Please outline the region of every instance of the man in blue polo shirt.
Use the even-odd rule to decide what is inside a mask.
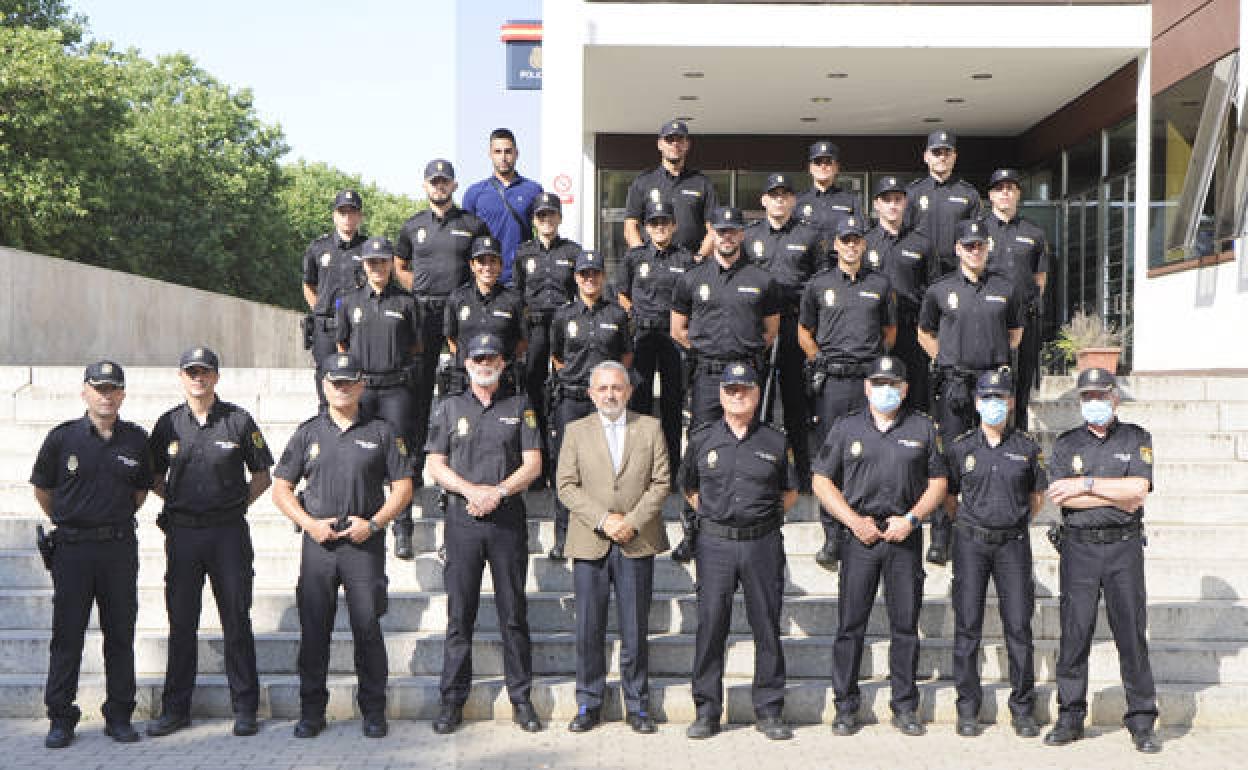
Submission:
[[[498,128],[490,133],[489,152],[494,174],[470,186],[463,199],[463,208],[484,220],[492,233],[502,246],[503,268],[500,282],[506,285],[512,284],[512,267],[517,246],[522,242],[532,238],[531,223],[535,204],[543,191],[540,184],[521,175],[515,170],[518,152],[514,135],[508,128]]]

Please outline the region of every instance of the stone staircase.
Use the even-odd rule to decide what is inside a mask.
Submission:
[[[1129,381],[1122,417],[1145,424],[1155,435],[1156,490],[1146,506],[1149,544],[1146,552],[1152,660],[1158,682],[1162,725],[1239,726],[1248,712],[1248,521],[1248,378],[1141,378]],[[51,613],[51,583],[33,546],[34,526],[42,520],[27,481],[37,447],[51,426],[82,413],[79,367],[0,367],[0,717],[41,717]],[[417,509],[415,562],[389,561],[390,609],[384,621],[391,673],[389,710],[394,718],[431,719],[436,712],[446,605],[437,547],[442,538],[443,520],[427,491]],[[802,498],[784,529],[789,559],[783,622],[789,677],[786,714],[794,722],[831,721],[834,701],[828,679],[836,623],[837,575],[816,567],[812,556],[823,540],[812,499]],[[298,715],[298,686],[294,666],[299,630],[293,588],[298,570],[298,537],[266,495],[249,513],[256,552],[254,623],[262,682],[262,714],[290,718]],[[534,640],[535,703],[543,716],[563,721],[575,714],[572,579],[570,565],[544,558],[553,540],[549,493],[530,493],[529,617]],[[694,712],[689,685],[696,617],[692,570],[661,556],[656,562],[656,594],[651,619],[651,669],[655,711],[669,721],[692,721]],[[166,645],[163,536],[154,525],[159,501],[150,501],[140,513],[139,623],[135,647],[140,683],[139,718],[158,708]],[[309,371],[303,370],[228,370],[222,373],[220,395],[252,411],[278,455],[297,424],[315,410]],[[922,717],[951,723],[955,716],[950,657],[953,632],[949,569],[929,565],[921,627]],[[1040,718],[1051,719],[1055,712],[1053,676],[1059,630],[1057,560],[1043,534],[1050,510],[1032,530],[1038,602],[1034,623]],[[492,596],[485,596],[474,651],[478,681],[465,713],[470,718],[510,718],[502,681],[502,651]],[[204,596],[195,713],[205,716],[229,715],[220,627],[210,595]],[[1102,616],[1090,660],[1091,721],[1117,725],[1124,707],[1115,649]],[[173,369],[130,369],[123,416],[148,426],[180,397]],[[726,664],[726,719],[752,721],[749,693],[753,648],[742,606],[737,606]],[[871,623],[862,673],[867,717],[887,721],[887,622],[881,599]],[[1056,434],[1078,420],[1071,378],[1049,378],[1032,407],[1032,427],[1046,449]],[[986,720],[1007,713],[1006,654],[991,589],[983,655]],[[351,644],[345,611],[338,616],[331,658],[330,715],[346,719],[355,715]],[[93,622],[84,656],[79,703],[93,716],[104,696],[100,637]],[[675,496],[667,507],[669,536],[679,538]],[[607,716],[621,716],[618,689],[608,700]]]

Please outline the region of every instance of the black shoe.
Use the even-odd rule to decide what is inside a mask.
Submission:
[[[120,722],[116,723],[106,723],[104,733],[118,743],[134,743],[140,741],[140,736],[130,722]]]
[[[69,725],[63,725],[53,724],[50,728],[45,738],[45,747],[49,749],[59,749],[68,747],[72,742],[74,738],[74,727]]]
[[[891,724],[902,733],[908,736],[919,736],[924,735],[926,731],[916,712],[912,711],[899,713],[894,715],[891,720]]]
[[[599,709],[593,708],[587,708],[583,706],[579,709],[578,713],[568,725],[568,731],[575,733],[582,733],[587,732],[600,724],[600,713]]]
[[[384,738],[388,733],[388,725],[387,721],[383,715],[364,716],[362,727],[362,733],[365,737],[372,738]]]
[[[166,714],[161,715],[157,720],[148,724],[146,728],[146,732],[149,736],[156,737],[160,737],[169,735],[183,728],[190,726],[191,722],[189,716],[185,715]]]
[[[542,730],[542,725],[536,712],[531,702],[526,701],[519,703],[513,704],[513,721],[521,727],[524,731],[532,733],[538,732]]]
[[[826,540],[824,544],[815,555],[815,560],[818,565],[829,570],[837,570],[839,561],[839,543],[832,540]]]
[[[1030,738],[1038,736],[1040,731],[1038,724],[1032,715],[1028,714],[1012,718],[1011,723],[1014,730],[1019,737]]]
[[[686,729],[686,736],[691,739],[698,740],[708,739],[716,734],[720,731],[720,726],[719,721],[705,716],[700,716]]]
[[[849,712],[838,712],[835,717],[831,726],[834,734],[840,736],[848,736],[853,734],[857,729],[859,725],[857,715]]]
[[[959,736],[964,737],[977,737],[980,733],[978,720],[973,717],[958,717],[956,725],[956,731]]]
[[[324,718],[314,718],[304,717],[299,720],[294,727],[293,732],[294,737],[299,738],[315,738],[326,726],[326,722]]]
[[[1054,727],[1044,738],[1045,745],[1054,746],[1062,746],[1067,745],[1084,737],[1084,731],[1082,726],[1076,726],[1064,723],[1058,722]]]
[[[414,552],[411,534],[399,533],[396,532],[395,539],[395,557],[401,560],[410,561],[414,559]]]
[[[556,543],[547,554],[549,559],[555,561],[564,561],[565,559],[563,543]]]
[[[686,535],[676,547],[671,551],[671,559],[679,563],[688,563],[694,558],[695,550],[695,541],[694,536]]]
[[[258,730],[258,721],[256,715],[251,713],[245,713],[236,715],[232,731],[234,736],[244,737],[257,735]]]
[[[1158,753],[1162,750],[1162,746],[1155,732],[1150,728],[1130,731],[1133,744],[1136,750],[1142,753],[1152,754]]]
[[[756,723],[756,729],[765,735],[769,740],[788,740],[792,738],[793,734],[791,729],[784,721],[781,717],[777,716],[759,718]]]
[[[462,704],[442,704],[438,716],[432,721],[432,728],[435,733],[442,735],[453,733],[456,728],[461,725],[463,720],[462,709]]]
[[[654,719],[646,712],[636,712],[626,714],[626,722],[634,732],[642,734],[653,734],[657,732],[657,725]]]

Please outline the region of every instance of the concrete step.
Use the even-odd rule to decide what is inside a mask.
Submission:
[[[1139,401],[1151,400],[1220,401],[1248,401],[1248,376],[1127,376],[1119,378],[1119,384],[1126,398]],[[1038,393],[1038,400],[1050,400],[1075,397],[1075,376],[1059,376],[1045,375]]]
[[[1150,658],[1155,678],[1171,683],[1208,684],[1248,684],[1248,646],[1243,642],[1165,642],[1150,642]],[[436,632],[392,632],[384,635],[392,672],[420,676],[438,675],[442,669],[444,633]],[[0,674],[42,673],[47,669],[50,631],[0,631],[0,641],[5,653],[0,660]],[[830,677],[834,636],[783,638],[788,676],[796,678],[823,678]],[[693,668],[695,641],[693,634],[651,636],[649,646],[650,673],[655,676],[685,677]],[[573,634],[532,634],[532,662],[536,675],[575,675],[576,642]],[[264,632],[256,635],[257,663],[261,672],[295,674],[299,643],[299,632]],[[920,645],[919,678],[946,679],[952,677],[952,639],[924,639]],[[146,632],[135,635],[136,672],[157,675],[165,670],[168,640],[164,633]],[[482,632],[473,641],[473,671],[479,676],[503,675],[503,644],[498,633]],[[730,635],[724,661],[725,676],[752,676],[756,647],[750,635]],[[1092,643],[1089,665],[1090,679],[1109,682],[1120,672],[1117,652],[1112,640]],[[887,677],[889,669],[889,643],[887,638],[869,638],[864,649],[861,673],[864,678]],[[986,681],[1008,681],[1008,659],[1002,642],[985,642],[981,651],[981,674]],[[198,648],[199,671],[210,674],[224,673],[223,641],[219,634],[201,633]],[[331,643],[330,672],[344,674],[355,671],[351,632],[335,632]],[[1035,641],[1035,670],[1038,681],[1053,682],[1058,642],[1052,639]],[[103,673],[102,636],[91,631],[84,646],[83,673]],[[618,669],[619,641],[607,641],[611,669]]]
[[[1158,684],[1159,727],[1242,727],[1248,707],[1248,686]],[[440,708],[437,677],[391,676],[388,685],[387,716],[392,719],[433,720]],[[785,717],[798,724],[829,724],[835,716],[834,694],[826,679],[790,679],[786,686]],[[25,674],[0,677],[0,718],[42,718],[44,678]],[[690,723],[696,717],[688,678],[651,678],[651,710],[659,720],[675,724]],[[536,677],[533,683],[532,701],[544,721],[564,722],[576,714],[575,684],[570,677]],[[293,675],[265,675],[261,677],[261,718],[293,719],[299,717],[299,680]],[[477,678],[464,712],[467,719],[511,721],[511,706],[501,678]],[[1090,683],[1088,724],[1119,728],[1125,707],[1122,687],[1115,681]],[[950,681],[920,682],[920,715],[925,721],[951,725],[956,719],[956,693]],[[192,713],[196,719],[233,716],[224,676],[205,675],[198,677]],[[358,719],[355,676],[333,676],[328,679],[329,700],[327,715],[334,720]],[[724,722],[747,723],[754,722],[749,679],[725,678]],[[887,681],[868,680],[861,683],[863,721],[888,723],[891,714]],[[135,720],[153,719],[159,708],[163,678],[156,676],[140,677]],[[85,720],[99,720],[97,705],[105,699],[103,676],[84,675],[80,682],[78,703],[82,706]],[[1008,723],[1008,685],[987,684],[980,719]],[[1040,683],[1036,689],[1035,715],[1039,721],[1050,724],[1057,714],[1054,687]],[[617,680],[611,679],[603,711],[606,719],[622,720],[623,706]]]
[[[1248,433],[1238,432],[1188,432],[1167,431],[1153,434],[1155,458],[1172,461],[1239,460],[1248,460]],[[1061,431],[1042,430],[1031,432],[1032,437],[1039,443],[1047,458],[1051,457],[1054,441]]]
[[[1248,409],[1248,403],[1221,403],[1209,401],[1126,401],[1121,404],[1118,414],[1121,420],[1140,424],[1154,434],[1170,431],[1191,432],[1244,430],[1235,426],[1237,419],[1237,407]],[[1030,429],[1035,430],[1063,431],[1082,423],[1078,402],[1073,399],[1033,402],[1030,411]]]
[[[1237,599],[1205,599],[1192,601],[1150,602],[1148,636],[1155,641],[1181,641],[1248,642],[1248,601]],[[382,623],[387,632],[442,631],[446,628],[447,600],[446,594],[391,590]],[[789,636],[829,636],[837,633],[838,599],[833,595],[795,595],[784,598],[781,632]],[[52,589],[0,589],[0,631],[44,630],[51,627]],[[534,633],[575,633],[575,596],[558,592],[533,592],[527,596],[529,625]],[[293,590],[263,589],[255,592],[251,616],[255,632],[298,632],[299,623]],[[697,625],[695,594],[658,591],[653,598],[649,627],[652,634],[695,633]],[[919,623],[920,633],[927,638],[953,638],[955,616],[948,597],[929,596],[925,599]],[[145,586],[139,590],[138,628],[142,631],[166,633],[167,623],[163,587]],[[1031,624],[1036,640],[1060,638],[1059,599],[1039,598]],[[996,597],[987,598],[982,637],[988,641],[1001,641],[1002,631]],[[484,632],[497,632],[499,628],[493,594],[484,594],[481,601],[477,626]],[[221,629],[212,592],[207,588],[203,595],[200,628],[210,633]],[[867,632],[878,637],[888,634],[887,611],[881,596],[871,616]],[[731,629],[734,633],[749,633],[742,596],[735,597]],[[345,604],[340,599],[335,628],[339,631],[350,630]],[[1094,638],[1111,638],[1102,605]],[[608,613],[609,629],[616,629],[615,608]],[[91,628],[98,628],[93,612]]]

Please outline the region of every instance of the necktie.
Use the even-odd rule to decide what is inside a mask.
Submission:
[[[615,423],[609,423],[606,425],[607,431],[608,445],[611,456],[614,471],[618,473],[622,463],[622,457],[620,427]]]

